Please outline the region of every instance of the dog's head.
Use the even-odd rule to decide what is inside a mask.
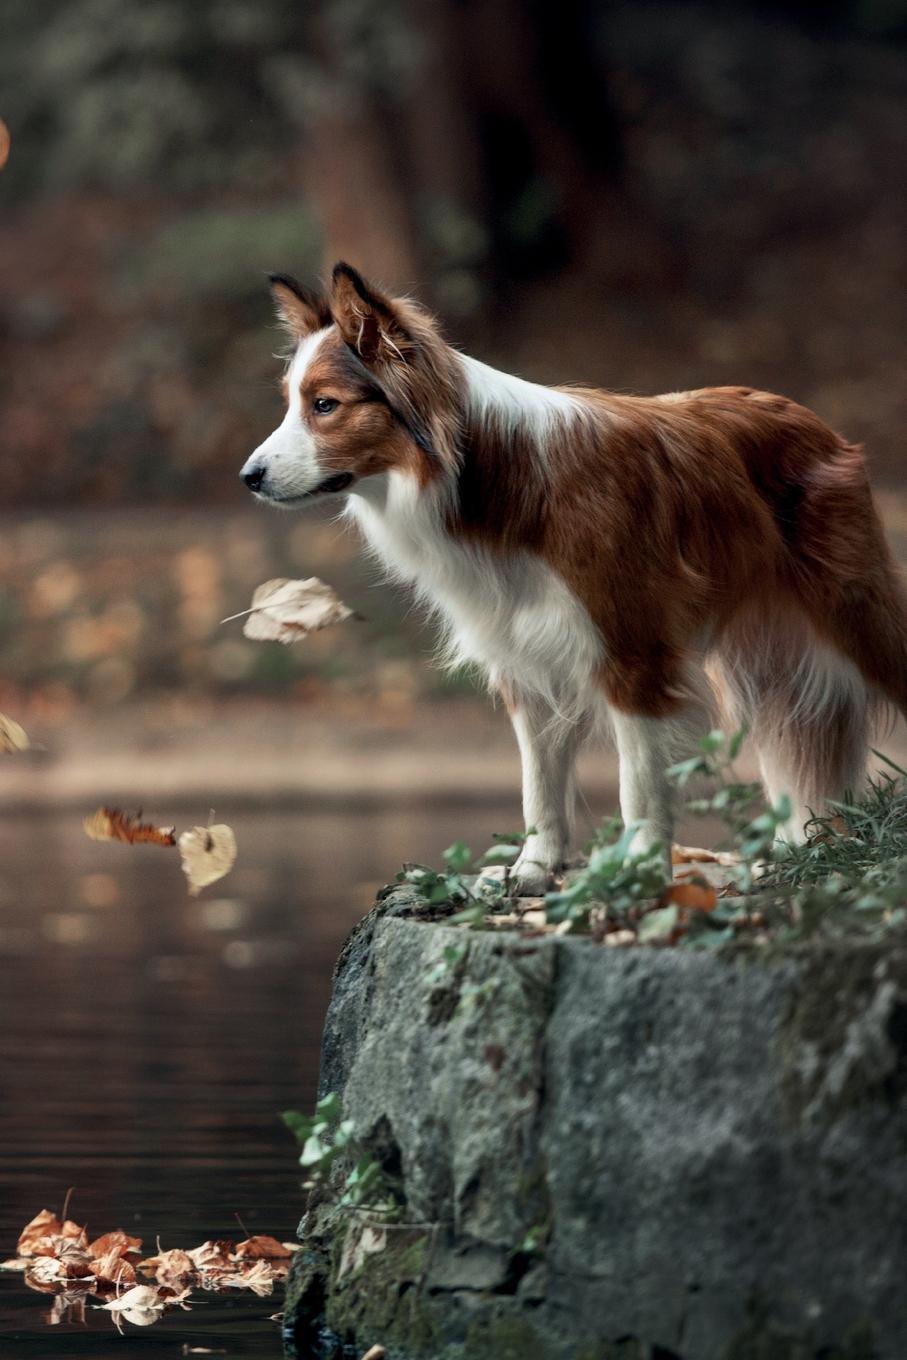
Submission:
[[[454,464],[461,402],[456,358],[442,339],[432,318],[413,301],[384,297],[347,264],[335,266],[329,299],[311,292],[286,275],[272,275],[271,288],[279,318],[295,347],[283,380],[287,409],[283,422],[248,458],[239,475],[258,499],[290,509],[317,497],[346,491],[393,470],[412,472],[423,484]]]

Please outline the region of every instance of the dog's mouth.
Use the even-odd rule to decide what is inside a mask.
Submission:
[[[348,472],[340,472],[328,477],[309,491],[296,496],[278,497],[255,492],[257,498],[277,507],[287,509],[302,505],[315,498],[341,492],[351,485],[356,479],[355,474]]]
[[[311,496],[336,493],[342,491],[352,484],[355,478],[351,472],[340,472],[326,479],[307,494]]]

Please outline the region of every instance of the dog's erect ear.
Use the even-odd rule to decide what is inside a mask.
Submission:
[[[277,310],[278,319],[291,338],[298,342],[309,335],[332,324],[332,315],[325,299],[300,284],[291,276],[280,274],[269,274],[270,290]]]
[[[332,277],[331,312],[344,340],[367,365],[382,362],[406,361],[407,352],[412,346],[411,340],[399,318],[393,302],[371,287],[354,268],[342,262],[335,265]]]

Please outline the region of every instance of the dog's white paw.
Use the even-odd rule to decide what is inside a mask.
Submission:
[[[547,864],[522,853],[512,867],[509,879],[509,891],[511,896],[528,897],[542,896],[551,888],[554,869]]]

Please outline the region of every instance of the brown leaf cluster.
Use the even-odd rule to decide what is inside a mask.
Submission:
[[[28,1287],[54,1296],[47,1322],[84,1321],[86,1299],[103,1300],[100,1306],[110,1313],[119,1330],[125,1320],[137,1326],[151,1326],[171,1307],[189,1308],[192,1289],[211,1291],[249,1289],[259,1297],[269,1296],[275,1284],[284,1280],[295,1244],[284,1244],[267,1235],[255,1235],[235,1244],[229,1240],[208,1240],[192,1250],[158,1250],[157,1255],[141,1259],[142,1239],[115,1229],[90,1241],[85,1227],[43,1209],[24,1227],[18,1241],[16,1258],[3,1262],[0,1270],[21,1271]],[[154,1283],[141,1283],[140,1275]]]

